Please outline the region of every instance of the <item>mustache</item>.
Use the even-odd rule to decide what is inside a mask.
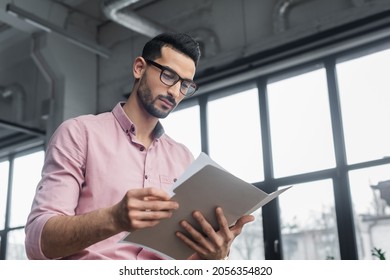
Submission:
[[[168,101],[174,105],[175,108],[176,106],[177,105],[175,100],[172,96],[168,95],[160,95],[156,98],[163,99],[164,99]]]

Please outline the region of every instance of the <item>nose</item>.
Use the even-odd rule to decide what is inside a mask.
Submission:
[[[175,98],[176,100],[181,94],[180,89],[181,85],[181,81],[179,80],[178,82],[173,85],[169,87],[168,88],[168,94],[169,94]]]

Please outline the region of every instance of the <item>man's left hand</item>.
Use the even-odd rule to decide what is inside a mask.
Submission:
[[[233,226],[229,227],[228,223],[221,207],[216,207],[216,215],[219,227],[219,231],[215,231],[208,221],[205,218],[200,211],[194,211],[193,216],[195,220],[199,223],[203,232],[200,232],[193,227],[190,223],[184,220],[179,223],[187,232],[191,238],[189,238],[181,232],[176,233],[177,237],[181,239],[185,243],[196,252],[190,259],[209,259],[220,260],[224,259],[228,256],[232,242],[241,232],[245,224],[254,221],[254,216],[250,215],[241,216]]]

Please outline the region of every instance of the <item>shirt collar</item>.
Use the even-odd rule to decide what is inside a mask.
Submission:
[[[113,108],[112,112],[118,122],[123,130],[127,133],[132,133],[130,134],[136,135],[136,126],[126,114],[123,109],[123,104],[124,106],[125,102],[120,102]],[[153,131],[154,138],[160,138],[165,132],[163,127],[159,120]]]

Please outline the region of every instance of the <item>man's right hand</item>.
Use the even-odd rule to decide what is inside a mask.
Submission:
[[[170,218],[172,215],[172,211],[177,209],[179,206],[177,202],[171,201],[169,195],[163,190],[156,188],[144,188],[142,189],[134,189],[128,191],[120,202],[112,207],[112,212],[114,221],[117,227],[124,231],[131,231],[154,226],[159,223],[163,219]]]
[[[45,223],[41,237],[41,243],[42,251],[46,257],[52,259],[65,257],[76,253],[98,242],[110,237],[123,231],[132,231],[153,226],[159,223],[163,219],[171,217],[172,211],[178,208],[178,202],[170,201],[170,197],[163,190],[154,188],[139,189],[129,190],[120,202],[111,207],[107,208],[98,209],[88,213],[81,215],[70,216],[60,215],[52,217]]]

